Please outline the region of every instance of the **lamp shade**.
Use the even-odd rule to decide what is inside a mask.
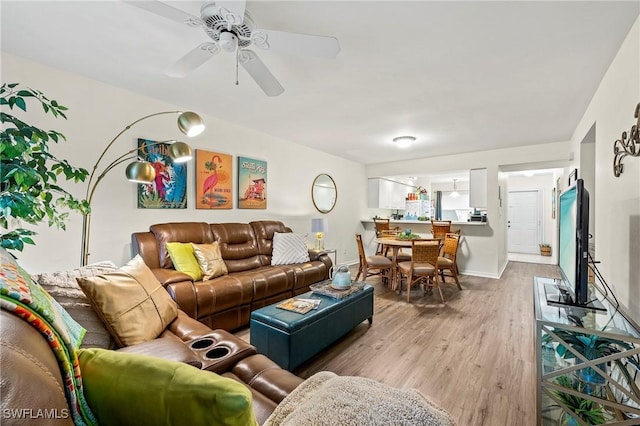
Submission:
[[[173,161],[173,162],[178,163],[182,163],[191,160],[192,156],[192,151],[190,146],[184,142],[176,141],[169,146],[169,155]]]
[[[187,111],[180,114],[178,118],[178,126],[181,132],[189,137],[193,137],[199,135],[205,128],[204,122],[201,117],[197,114],[191,111]]]
[[[137,161],[128,165],[126,169],[126,176],[129,181],[137,183],[151,183],[155,178],[156,174],[155,170],[151,164],[147,162]]]
[[[315,218],[313,219],[312,220],[312,232],[319,232],[323,233],[328,231],[328,223],[327,219],[321,218]]]

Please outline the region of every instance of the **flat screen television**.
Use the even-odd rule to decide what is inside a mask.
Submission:
[[[561,193],[559,200],[559,267],[562,278],[562,282],[558,289],[560,293],[555,295],[557,300],[552,300],[555,296],[547,297],[549,301],[573,306],[600,309],[601,303],[596,300],[589,300],[588,268],[589,256],[588,250],[589,242],[589,193],[585,188],[583,179],[577,179],[571,186]]]

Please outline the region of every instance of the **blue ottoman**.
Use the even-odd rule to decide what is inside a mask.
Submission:
[[[251,312],[250,327],[250,343],[256,347],[258,351],[274,361],[281,367],[288,370],[292,370],[343,336],[367,318],[371,325],[373,314],[373,287],[365,285],[363,289],[342,299],[336,299],[310,292],[296,296],[297,298],[318,299],[322,300],[317,310],[313,310],[305,314],[301,314],[276,307],[278,303]]]

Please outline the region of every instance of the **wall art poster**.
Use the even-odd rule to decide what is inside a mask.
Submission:
[[[196,150],[196,209],[230,209],[233,207],[232,196],[232,155],[225,154],[202,150]]]
[[[266,209],[267,203],[267,161],[259,160],[238,156],[238,208],[245,209]]]
[[[149,184],[138,184],[138,208],[152,209],[177,208],[183,209],[187,207],[187,196],[186,192],[187,174],[187,163],[173,163],[168,153],[169,143],[158,143],[154,141],[145,139],[138,139],[138,152],[141,159],[150,163],[155,170],[155,180]]]

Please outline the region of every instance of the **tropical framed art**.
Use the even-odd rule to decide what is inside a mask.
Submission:
[[[232,155],[197,149],[196,152],[196,209],[231,209],[233,205],[232,184],[233,186],[233,168]]]
[[[155,176],[154,181],[148,184],[138,184],[138,191],[137,198],[138,208],[147,209],[182,209],[187,208],[187,195],[186,191],[187,181],[187,163],[174,163],[170,157],[168,151],[170,143],[157,143],[154,141],[146,139],[138,139],[138,150],[140,159],[150,163],[153,167],[155,171]]]
[[[243,209],[266,209],[267,205],[267,161],[254,159],[248,157],[238,156],[238,208]]]

